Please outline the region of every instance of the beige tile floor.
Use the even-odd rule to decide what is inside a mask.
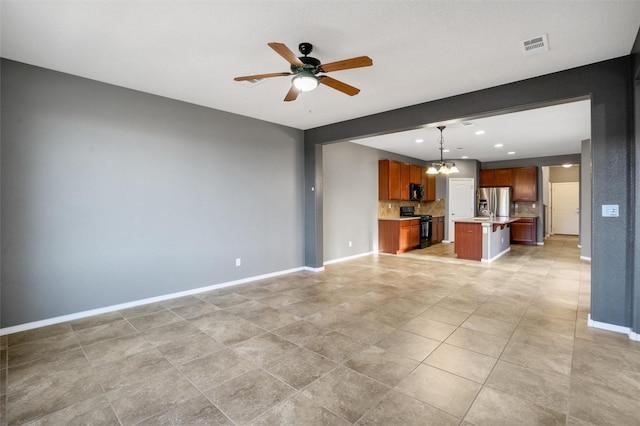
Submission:
[[[298,273],[1,337],[1,423],[54,425],[79,424],[132,424],[379,425],[514,425],[519,424],[616,425],[640,424],[640,344],[622,335],[586,327],[590,292],[590,264],[579,260],[576,237],[548,238],[542,247],[512,246],[512,251],[492,264],[455,260],[451,254],[452,245],[443,244],[399,256],[373,255],[327,266],[322,273]]]

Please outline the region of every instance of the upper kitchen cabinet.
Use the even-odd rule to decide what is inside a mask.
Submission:
[[[423,168],[422,179],[422,184],[424,187],[424,201],[436,201],[436,175],[426,174],[426,169]]]
[[[401,200],[401,167],[399,162],[391,160],[379,160],[379,167],[378,175],[379,179],[379,200]],[[408,190],[408,184],[407,186],[407,192]]]
[[[504,169],[494,169],[495,175],[495,182],[494,186],[498,187],[509,186],[509,187],[513,186],[513,179],[514,169],[508,168]]]
[[[531,167],[513,168],[513,197],[514,201],[537,201],[537,167]]]
[[[480,174],[479,185],[481,187],[491,187],[496,186],[495,183],[495,171],[494,169],[491,169],[487,170],[480,170]]]
[[[513,186],[513,173],[514,169],[510,168],[503,169],[496,169],[480,170],[480,187],[494,187],[509,186]]]
[[[401,193],[400,198],[402,200],[410,200],[410,182],[411,184],[410,175],[410,165],[406,163],[400,163],[400,188]]]
[[[423,167],[411,164],[410,166],[409,164],[410,170],[410,183],[421,184],[422,184],[422,174],[424,173],[424,169]]]

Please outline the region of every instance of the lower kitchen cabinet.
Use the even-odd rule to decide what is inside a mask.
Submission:
[[[471,223],[455,222],[455,230],[454,251],[459,259],[476,260],[482,260],[482,248],[483,244],[482,240],[483,232],[481,223]]]
[[[403,253],[412,249],[420,246],[420,219],[392,220],[379,219],[378,223],[378,230],[379,240],[378,244],[380,252],[394,254]]]
[[[445,230],[444,221],[444,216],[434,216],[432,219],[432,243],[438,243],[444,241],[444,228]]]
[[[537,243],[537,218],[522,218],[511,224],[511,244],[536,245]]]

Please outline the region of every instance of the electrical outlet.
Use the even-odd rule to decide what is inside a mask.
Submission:
[[[237,267],[241,266],[241,258],[236,258],[235,261],[235,266]]]

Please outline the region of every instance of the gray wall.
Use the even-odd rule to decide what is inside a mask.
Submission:
[[[592,270],[591,317],[596,321],[628,327],[640,331],[640,323],[634,322],[640,315],[636,313],[640,308],[634,304],[633,293],[640,293],[640,279],[635,279],[635,266],[636,234],[627,231],[637,229],[635,210],[638,206],[634,182],[638,180],[638,170],[635,166],[634,148],[637,144],[632,131],[632,63],[640,63],[627,56],[615,59],[486,89],[311,129],[305,131],[305,146],[312,146],[414,128],[432,122],[439,122],[451,119],[472,119],[476,117],[503,113],[581,99],[591,99],[591,135],[593,167],[592,182]],[[618,218],[603,218],[596,214],[603,204],[619,204],[622,212]],[[315,257],[306,256],[306,261],[319,262],[322,255],[316,240],[310,238],[305,241],[307,253],[316,253]],[[321,225],[310,221],[322,219],[308,213],[305,218],[307,228]],[[316,180],[316,169],[305,169],[306,180]]]
[[[323,146],[323,179],[324,195],[323,199],[324,245],[324,261],[330,261],[369,252],[377,249],[378,173],[379,151],[374,149],[352,143],[337,143]],[[352,240],[352,248],[347,244]]]
[[[8,326],[300,267],[304,263],[303,133],[298,130],[112,86],[10,61],[2,60],[2,155],[1,162],[2,254],[2,327]],[[235,267],[235,258],[242,259],[242,267]]]
[[[424,165],[423,161],[389,152],[375,149],[354,143],[344,142],[322,145],[323,183],[323,256],[326,262],[378,250],[377,214],[378,210],[378,159],[390,159],[418,165]],[[347,244],[352,240],[352,248]]]

